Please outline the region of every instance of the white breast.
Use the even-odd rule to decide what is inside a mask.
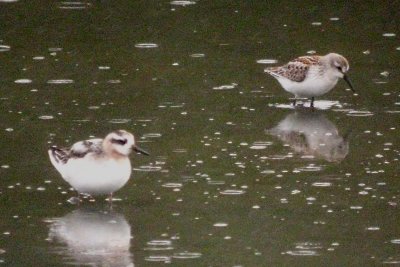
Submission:
[[[297,97],[303,98],[317,97],[322,95],[328,92],[337,84],[338,78],[331,73],[327,71],[324,75],[320,75],[317,67],[311,67],[306,77],[302,82],[298,82],[292,81],[286,78],[282,77],[277,78],[282,87],[287,91],[293,94]]]
[[[63,174],[63,178],[80,193],[87,193],[92,195],[109,194],[118,190],[128,181],[131,173],[131,166],[129,158],[115,159],[102,159],[90,157],[84,157],[86,158],[70,159],[64,167]]]

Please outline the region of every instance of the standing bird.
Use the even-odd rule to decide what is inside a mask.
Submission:
[[[324,56],[319,56],[315,55],[311,56],[305,56],[299,57],[289,62],[285,65],[277,67],[266,68],[265,72],[271,75],[278,80],[278,81],[285,90],[295,95],[293,103],[294,107],[296,104],[296,98],[311,98],[311,102],[310,107],[314,107],[314,98],[322,95],[330,91],[336,84],[339,78],[343,78],[348,84],[353,92],[355,91],[349,79],[346,74],[349,69],[349,64],[346,58],[336,53],[330,53]]]
[[[150,154],[137,146],[133,135],[125,130],[118,130],[108,134],[104,139],[91,139],[77,142],[69,148],[59,148],[52,146],[48,151],[51,162],[64,179],[80,194],[99,195],[108,194],[111,202],[113,192],[119,190],[129,180],[131,172],[131,164],[128,156],[133,151],[146,155]]]

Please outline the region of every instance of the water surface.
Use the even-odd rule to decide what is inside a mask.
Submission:
[[[0,207],[2,218],[0,225],[0,264],[7,266],[63,266],[67,265],[152,266],[369,266],[400,263],[399,244],[399,138],[400,86],[398,69],[400,54],[398,2],[384,3],[340,3],[319,6],[311,2],[281,3],[230,1],[55,1],[0,1],[0,79]],[[124,129],[134,132],[141,146],[152,153],[150,157],[132,156],[134,171],[131,180],[117,194],[112,211],[102,197],[77,207],[66,201],[75,194],[52,167],[47,157],[47,147],[53,144],[68,145],[85,138],[104,136],[114,129]],[[316,100],[314,113],[306,108],[293,109],[289,94],[282,90],[277,82],[263,73],[265,67],[284,63],[296,56],[330,52],[342,53],[350,62],[350,77],[359,95],[353,96],[342,80],[331,93]]]

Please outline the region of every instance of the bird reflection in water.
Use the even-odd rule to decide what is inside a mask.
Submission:
[[[133,260],[130,250],[131,228],[123,215],[110,211],[105,212],[101,211],[85,210],[78,209],[60,218],[50,220],[49,240],[56,243],[56,252],[62,255],[67,263],[75,265],[104,266],[113,266],[134,267]]]
[[[321,158],[329,162],[340,162],[346,157],[349,151],[349,146],[348,135],[341,136],[338,131],[336,125],[329,120],[321,113],[317,111],[313,112],[310,112],[306,110],[299,110],[288,115],[273,128],[266,130],[266,133],[279,138],[284,143],[288,144],[295,152],[308,156],[313,156],[316,158]]]

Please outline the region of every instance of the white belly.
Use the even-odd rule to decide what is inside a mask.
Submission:
[[[338,80],[337,78],[333,79],[328,79],[322,76],[310,77],[309,75],[304,81],[300,82],[296,82],[289,80],[285,78],[277,78],[283,88],[287,91],[293,94],[297,97],[303,97],[307,98],[320,96],[330,91],[336,84]]]
[[[129,180],[131,172],[131,166],[130,161],[127,157],[126,159],[113,160],[107,159],[108,160],[78,159],[70,159],[64,167],[62,175],[65,180],[75,189],[80,193],[86,193],[93,195],[109,194],[118,190]]]

